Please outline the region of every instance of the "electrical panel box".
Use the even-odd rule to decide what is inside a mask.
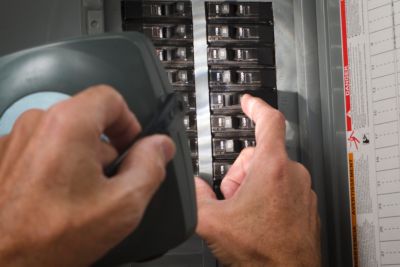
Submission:
[[[136,31],[142,32],[153,42],[157,56],[164,66],[173,88],[181,94],[186,106],[185,124],[195,173],[206,179],[220,197],[219,184],[242,149],[256,145],[253,122],[243,114],[240,108],[241,95],[247,93],[260,97],[282,112],[287,120],[287,150],[290,158],[305,164],[313,177],[313,187],[319,198],[319,207],[322,225],[322,242],[323,266],[352,266],[353,262],[348,172],[346,157],[346,132],[344,118],[342,46],[340,0],[242,0],[238,1],[174,0],[5,0],[0,3],[0,56],[11,52],[46,43],[81,35],[109,32]],[[217,261],[200,238],[195,236],[163,257],[152,262],[138,264],[133,263],[126,266],[219,266]]]
[[[198,141],[196,107],[196,89],[201,90],[199,94],[209,95],[208,113],[210,117],[211,129],[212,159],[212,175],[216,172],[215,167],[227,160],[233,162],[243,148],[255,145],[254,126],[250,120],[241,112],[240,99],[243,94],[249,93],[260,97],[277,108],[274,24],[272,2],[204,2],[202,8],[205,13],[206,26],[207,63],[204,67],[208,68],[208,88],[203,88],[196,86],[195,77],[195,62],[197,58],[194,52],[194,35],[192,5],[191,1],[172,1],[156,0],[152,1],[122,0],[121,5],[121,27],[123,31],[139,31],[145,34],[156,45],[156,52],[160,60],[164,65],[171,83],[177,91],[181,93],[188,107],[184,121],[190,138],[189,142],[192,151],[195,173],[199,174]],[[218,193],[223,175],[212,176],[210,183]]]

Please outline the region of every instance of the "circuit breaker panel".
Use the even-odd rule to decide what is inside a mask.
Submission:
[[[254,145],[254,125],[240,110],[241,95],[248,93],[259,96],[281,111],[286,116],[286,146],[289,157],[304,164],[310,172],[313,179],[313,188],[318,195],[321,223],[323,266],[352,266],[352,255],[348,172],[343,101],[343,78],[341,20],[340,6],[350,1],[310,0],[159,0],[6,0],[0,2],[0,32],[3,38],[0,47],[0,56],[24,49],[82,35],[136,30],[145,33],[153,42],[158,56],[166,68],[169,78],[175,89],[181,93],[186,102],[187,110],[185,120],[195,173],[206,179],[219,193],[219,185],[242,148]],[[205,267],[219,265],[200,238],[196,236],[160,259],[138,266],[176,266]],[[353,12],[357,5],[350,5],[351,16],[357,26],[359,22]],[[385,10],[390,3],[383,1]],[[384,22],[391,23],[390,16]]]
[[[148,36],[155,46],[157,55],[165,67],[170,81],[176,91],[181,93],[186,103],[187,111],[184,123],[187,130],[195,174],[199,174],[209,182],[219,198],[223,198],[220,188],[222,180],[242,149],[256,145],[255,136],[255,124],[241,111],[240,98],[246,93],[260,97],[276,108],[278,104],[275,59],[275,44],[273,11],[271,2],[172,1],[156,0],[149,1],[131,0],[122,0],[121,5],[121,27],[123,31],[139,31]],[[217,266],[216,259],[205,261],[204,256],[208,251],[205,244],[198,237],[194,237],[170,255],[146,266],[162,266],[177,254],[181,256],[172,261],[174,266]],[[191,256],[194,260],[196,252],[203,260],[193,261],[182,257],[185,251],[197,251]],[[202,141],[199,146],[198,140]]]
[[[165,67],[170,82],[176,91],[180,92],[185,103],[187,112],[184,118],[184,122],[189,138],[188,142],[191,149],[194,172],[197,176],[199,171],[197,153],[198,149],[197,144],[196,101],[195,94],[194,69],[193,42],[192,13],[192,7],[190,2],[180,1],[181,2],[161,1],[121,1],[122,23],[122,29],[125,31],[138,31],[143,33],[152,40],[156,48],[156,52],[158,57]]]
[[[176,91],[180,92],[187,105],[187,113],[184,122],[188,133],[195,173],[199,175],[198,146],[197,128],[205,123],[209,125],[209,142],[212,151],[211,182],[216,192],[222,197],[219,188],[221,181],[242,149],[255,145],[254,126],[253,122],[242,113],[240,105],[241,96],[246,93],[261,97],[273,106],[277,108],[276,72],[275,68],[274,25],[272,3],[268,2],[203,2],[206,22],[203,29],[206,33],[207,51],[207,61],[206,65],[208,78],[208,87],[201,87],[195,85],[194,43],[192,5],[192,1],[173,1],[155,0],[151,1],[125,0],[121,2],[122,22],[122,30],[127,31],[141,31],[152,40],[156,48],[156,53],[166,69],[169,78]],[[196,104],[196,90],[202,90],[198,94],[206,94],[209,99],[208,107],[199,109]],[[209,113],[209,122],[202,122],[198,124],[196,111]]]
[[[276,107],[277,103],[273,21],[272,10],[272,3],[246,2],[206,2],[206,8],[209,80],[210,103],[213,159],[213,180],[215,191],[219,192],[218,187],[231,165],[242,149],[251,146],[255,146],[254,125],[252,121],[241,112],[240,99],[243,94],[248,93],[260,97]]]

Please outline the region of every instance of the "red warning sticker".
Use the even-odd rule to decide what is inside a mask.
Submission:
[[[352,132],[352,120],[350,112],[351,112],[351,89],[350,85],[349,62],[348,49],[347,34],[346,11],[346,2],[345,0],[341,0],[341,9],[340,7],[341,12],[341,16],[342,38],[343,60],[343,68],[345,97],[346,119],[346,127],[348,132]]]

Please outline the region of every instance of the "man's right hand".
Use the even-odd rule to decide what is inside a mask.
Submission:
[[[137,227],[151,198],[165,178],[167,163],[172,159],[175,152],[174,142],[167,136],[157,135],[140,139],[135,143],[113,179],[108,179],[103,172],[141,131],[141,126],[121,95],[107,86],[98,86],[87,90],[70,99],[55,105],[47,111],[33,110],[24,113],[16,122],[11,134],[0,139],[0,266],[60,267],[69,266],[79,267],[89,266],[122,240]],[[102,142],[100,136],[104,133],[109,137],[110,143]]]
[[[285,147],[285,120],[282,114],[268,105],[260,99],[245,95],[242,100],[243,111],[256,123],[256,148],[249,148],[243,151],[231,168],[221,184],[221,189],[226,199],[222,201],[217,200],[215,194],[205,182],[198,178],[196,182],[199,212],[198,234],[206,240],[215,255],[224,265],[233,266],[294,266],[315,267],[320,266],[320,228],[316,194],[312,191],[310,175],[304,167],[288,158]]]

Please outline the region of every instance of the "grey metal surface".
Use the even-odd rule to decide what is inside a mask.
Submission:
[[[275,0],[274,7],[276,29],[278,80],[280,110],[284,111],[285,115],[291,114],[282,103],[285,97],[282,87],[292,87],[292,92],[298,96],[298,106],[293,108],[298,114],[298,125],[301,151],[299,159],[309,170],[313,179],[313,186],[319,197],[319,208],[322,225],[322,242],[323,266],[352,266],[351,249],[351,236],[349,220],[349,212],[345,134],[344,129],[343,88],[341,72],[341,46],[338,1],[326,1],[303,0],[299,1],[285,0]],[[295,67],[290,68],[290,58],[295,58]],[[281,73],[286,71],[293,73],[291,78]],[[290,100],[291,105],[296,102]]]
[[[323,266],[329,266],[329,262],[330,252],[328,246],[327,212],[325,187],[324,180],[325,176],[323,151],[322,146],[322,130],[320,92],[319,87],[318,48],[315,1],[311,0],[299,0],[293,2],[294,7],[296,55],[298,75],[297,79],[298,83],[298,96],[299,106],[298,110],[299,118],[299,129],[301,153],[301,162],[307,167],[311,174],[314,189],[318,196],[319,202],[319,210],[321,221],[321,240],[322,262]]]
[[[104,3],[105,28],[106,33],[107,32],[122,32],[122,20],[121,15],[122,17],[121,8],[121,0],[105,0]]]
[[[288,154],[292,160],[300,160],[299,140],[298,105],[298,90],[297,79],[296,56],[295,31],[294,26],[293,1],[287,0],[277,0],[273,2],[275,32],[277,80],[278,100],[278,108],[286,117],[286,142]]]
[[[343,91],[339,1],[289,0],[275,0],[274,5],[276,32],[279,103],[279,107],[287,117],[292,112],[286,110],[285,101],[286,88],[292,88],[291,92],[298,96],[298,106],[292,108],[297,112],[301,153],[299,159],[309,170],[313,179],[313,186],[319,197],[319,208],[322,225],[322,242],[323,266],[352,266],[351,234],[348,184],[347,173]],[[289,68],[292,63],[290,58],[295,58],[295,67]],[[291,73],[292,77],[284,75],[286,71]],[[294,105],[295,101],[289,100],[290,105]]]
[[[207,180],[212,185],[212,153],[211,136],[210,113],[209,85],[208,76],[207,39],[205,5],[205,1],[202,0],[192,1],[193,24],[194,48],[195,74],[196,100],[197,102],[197,119],[198,139],[199,161],[199,171],[202,178]]]
[[[278,79],[279,101],[279,108],[293,125],[291,130],[289,125],[287,143],[293,146],[288,146],[288,150],[297,148],[296,152],[297,158],[291,156],[292,158],[301,162],[307,167],[311,174],[313,182],[313,187],[319,197],[319,209],[322,228],[321,232],[322,242],[323,266],[329,266],[329,254],[327,234],[327,213],[324,177],[324,161],[322,147],[322,134],[318,63],[316,23],[315,1],[307,0],[296,1],[290,0],[276,0],[274,4],[276,35]],[[291,134],[299,138],[294,139]]]
[[[33,1],[19,0],[1,0],[0,5],[0,56],[13,52],[63,39],[81,35],[81,0],[37,0]]]
[[[104,17],[104,5],[103,0],[82,0],[82,12],[81,10],[82,17],[82,21],[81,26],[82,30],[82,34],[86,34],[91,35],[104,33],[105,24]]]
[[[321,104],[323,132],[324,163],[326,172],[324,178],[327,197],[327,219],[329,234],[327,237],[329,240],[329,248],[331,252],[330,266],[352,266],[352,249],[350,215],[349,190],[347,162],[345,122],[344,94],[340,19],[339,1],[333,1],[325,0],[323,1],[317,1],[317,21],[319,45],[318,49],[319,53]]]

